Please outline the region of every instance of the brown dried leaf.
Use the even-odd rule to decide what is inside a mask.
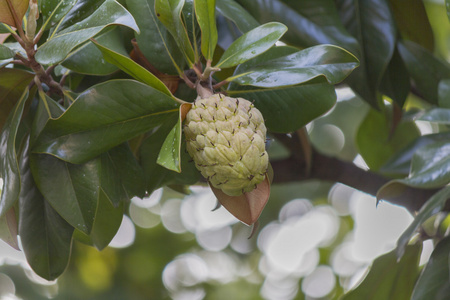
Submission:
[[[28,0],[0,0],[0,22],[4,23],[11,26],[16,27],[15,16],[20,24],[21,24],[23,18],[28,8],[29,2]]]
[[[242,222],[248,225],[252,225],[257,221],[265,206],[270,196],[270,184],[268,176],[266,174],[265,180],[259,184],[257,186],[253,191],[237,196],[230,196],[226,194],[221,190],[211,186],[212,190],[219,201],[229,212]]]

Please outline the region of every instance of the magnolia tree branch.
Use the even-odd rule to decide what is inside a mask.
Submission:
[[[284,183],[317,179],[330,182],[338,182],[366,193],[375,196],[380,188],[391,180],[391,179],[371,171],[363,170],[351,162],[347,162],[336,158],[321,154],[312,147],[312,152],[310,164],[308,172],[306,160],[300,156],[292,154],[289,158],[271,162],[274,172],[273,183]],[[437,190],[435,189],[420,189],[407,187],[402,194],[385,199],[390,202],[404,207],[413,213],[419,209]],[[290,139],[279,140],[292,151],[298,142],[294,137]]]

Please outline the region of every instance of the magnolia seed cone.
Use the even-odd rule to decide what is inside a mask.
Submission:
[[[187,150],[193,158],[197,168],[213,187],[221,190],[229,196],[238,196],[251,191],[265,179],[268,163],[268,156],[265,150],[266,129],[262,115],[249,101],[241,98],[233,98],[215,94],[208,98],[198,99],[193,103],[192,107],[186,116],[186,122],[184,128],[187,144]]]

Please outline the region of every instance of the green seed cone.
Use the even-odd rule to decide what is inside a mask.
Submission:
[[[264,180],[268,165],[268,156],[265,150],[266,129],[262,115],[249,101],[242,98],[232,98],[216,94],[208,98],[199,99],[194,102],[191,109],[186,116],[184,131],[187,142],[187,151],[192,156],[197,168],[212,186],[220,189],[229,196],[237,196],[253,190],[258,184]]]

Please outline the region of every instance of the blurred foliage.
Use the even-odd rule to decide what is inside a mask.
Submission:
[[[449,218],[444,208],[449,195],[450,145],[448,133],[450,100],[450,30],[448,1],[352,0],[267,0],[165,1],[159,0],[31,1],[28,9],[22,1],[0,1],[0,153],[0,173],[3,183],[0,205],[0,238],[15,248],[22,247],[24,254],[8,251],[20,259],[3,259],[0,271],[13,281],[13,291],[6,276],[0,277],[0,287],[22,299],[307,299],[364,299],[368,294],[375,299],[423,299],[426,295],[445,300],[449,290]],[[398,241],[397,248],[377,258],[372,264],[343,259],[350,270],[338,271],[336,260],[355,232],[351,199],[365,197],[335,183],[312,180],[272,185],[270,198],[253,237],[248,239],[252,230],[235,220],[222,209],[214,213],[213,195],[192,185],[201,178],[182,147],[180,103],[192,102],[197,93],[191,88],[200,81],[214,85],[217,91],[251,99],[263,114],[269,131],[268,150],[271,160],[289,158],[290,152],[277,137],[306,127],[310,143],[318,152],[356,163],[391,179],[377,194],[380,199],[401,194],[410,187],[440,190],[428,200]],[[327,234],[313,236],[311,244],[299,246],[300,230],[328,226]],[[427,265],[418,267],[423,241],[432,241],[434,250]],[[313,287],[322,280],[324,294]],[[36,22],[33,12],[38,10],[42,13]],[[273,252],[284,259],[273,262]]]

